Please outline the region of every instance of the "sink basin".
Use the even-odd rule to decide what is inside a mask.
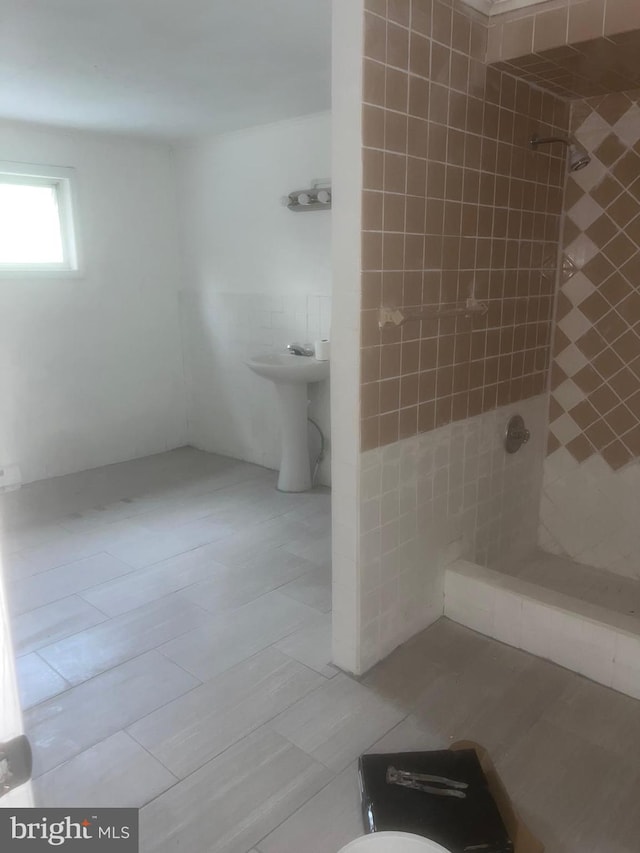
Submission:
[[[307,421],[308,415],[308,384],[329,378],[330,366],[328,361],[318,361],[314,357],[298,356],[287,353],[274,353],[253,357],[245,363],[256,374],[273,382],[278,397],[281,426],[282,454],[277,489],[286,492],[305,492],[312,487],[311,467],[309,454]]]
[[[303,384],[325,380],[329,375],[329,361],[319,361],[312,357],[293,355],[289,353],[274,353],[253,357],[245,363],[258,375],[276,382],[299,383]]]

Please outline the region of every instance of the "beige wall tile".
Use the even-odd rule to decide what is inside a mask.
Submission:
[[[569,44],[582,42],[602,36],[604,32],[604,16],[605,4],[600,0],[584,0],[586,1],[569,6],[568,40]]]
[[[630,3],[625,0],[607,0],[604,25],[604,31],[605,35],[619,34],[636,28],[640,28],[640,6],[636,3]]]
[[[503,60],[530,54],[533,48],[534,19],[531,17],[503,24],[503,28],[501,57]]]
[[[365,58],[364,139],[365,190],[363,200],[362,447],[381,446],[543,391],[548,366],[553,287],[541,282],[540,269],[558,237],[564,162],[561,149],[534,158],[525,146],[530,132],[520,133],[537,121],[566,133],[569,114],[549,95],[543,95],[471,58],[486,43],[487,29],[448,3],[434,0],[432,29],[419,14],[412,32],[403,25],[404,8],[398,7],[386,20],[384,108],[380,107],[382,84],[381,62],[372,56]],[[471,321],[451,319],[410,322],[401,330],[376,328],[376,297],[387,306],[459,305],[473,292],[489,304],[482,346],[472,346]],[[534,32],[533,19],[507,22],[509,41],[517,49],[532,51]],[[378,39],[383,24],[370,22],[370,54],[383,55]],[[515,288],[511,300],[504,300],[507,278]]]
[[[534,53],[563,45],[567,43],[568,10],[566,7],[535,15],[534,23],[534,32],[533,47]]]

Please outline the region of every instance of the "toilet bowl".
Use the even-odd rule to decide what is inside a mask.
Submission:
[[[450,853],[445,848],[433,841],[424,837],[413,834],[398,832],[377,832],[357,838],[344,847],[338,853]]]

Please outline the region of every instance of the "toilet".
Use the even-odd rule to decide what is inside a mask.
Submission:
[[[409,833],[395,832],[377,832],[359,837],[343,847],[339,853],[450,853],[445,848],[433,841],[424,837]]]

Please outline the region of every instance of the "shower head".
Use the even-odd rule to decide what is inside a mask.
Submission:
[[[570,144],[568,149],[569,153],[569,158],[568,162],[570,171],[574,172],[580,170],[588,165],[591,161],[591,157],[586,151],[576,144]]]
[[[535,148],[539,145],[544,144],[559,143],[563,144],[567,147],[569,156],[568,163],[570,171],[575,172],[585,167],[591,162],[591,158],[587,151],[574,141],[561,137],[551,137],[541,138],[535,135],[530,138],[531,147]]]

